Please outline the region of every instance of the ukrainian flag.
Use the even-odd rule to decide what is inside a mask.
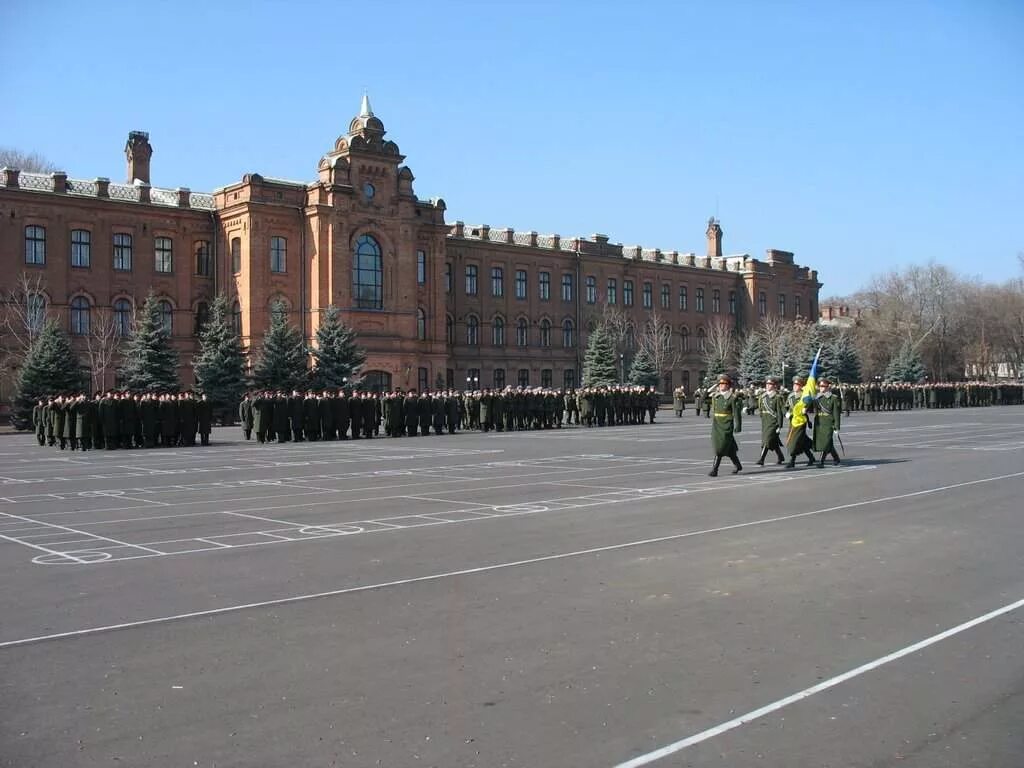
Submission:
[[[792,429],[799,429],[806,425],[808,420],[806,413],[806,409],[813,401],[817,391],[817,383],[816,379],[818,364],[822,347],[819,347],[814,359],[805,384],[801,393],[801,397],[794,406],[792,412],[791,423]]]

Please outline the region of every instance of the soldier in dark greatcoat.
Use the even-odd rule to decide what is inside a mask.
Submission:
[[[826,455],[831,455],[835,465],[840,465],[840,459],[835,447],[833,437],[835,432],[840,431],[842,406],[839,397],[832,393],[830,379],[822,378],[819,384],[820,392],[816,399],[814,424],[812,432],[813,436],[814,450],[819,451],[821,455],[817,467],[824,467],[824,462]]]
[[[739,472],[743,469],[738,457],[738,447],[734,435],[742,431],[742,416],[743,404],[742,399],[733,392],[731,379],[726,373],[718,376],[718,392],[711,398],[712,420],[712,429],[711,436],[714,453],[714,465],[708,476],[717,476],[722,457],[728,457],[734,465],[733,475]]]
[[[779,391],[778,380],[773,378],[767,378],[765,385],[765,390],[759,397],[757,407],[761,421],[762,450],[757,465],[762,466],[769,451],[774,451],[778,459],[777,464],[782,464],[786,461],[781,449],[780,432],[785,425],[785,399]]]
[[[213,414],[213,406],[212,402],[208,400],[207,396],[204,392],[196,403],[197,426],[200,437],[201,445],[206,446],[210,445],[210,436],[212,428]]]
[[[249,393],[246,393],[239,405],[238,414],[244,437],[247,441],[251,439],[252,432],[254,425],[253,403]]]

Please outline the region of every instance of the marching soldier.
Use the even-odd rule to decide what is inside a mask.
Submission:
[[[765,390],[759,398],[757,406],[761,420],[762,448],[760,457],[756,464],[762,467],[769,451],[774,451],[777,457],[777,464],[784,464],[785,458],[781,449],[780,431],[785,423],[785,404],[784,399],[778,389],[778,380],[770,377],[765,382]]]
[[[673,391],[673,402],[674,412],[677,418],[681,417],[683,412],[685,409],[685,399],[686,395],[684,386],[678,386]]]
[[[801,400],[803,387],[806,382],[805,378],[797,375],[793,380],[793,388],[787,399],[787,410],[785,416],[786,420],[790,425],[789,434],[787,438],[787,449],[790,455],[787,467],[792,469],[795,465],[796,457],[801,454],[806,455],[808,459],[807,466],[813,466],[816,461],[810,449],[812,445],[806,433],[806,424],[792,426],[791,418],[795,405]]]
[[[826,455],[831,455],[835,465],[840,465],[840,458],[835,448],[833,433],[840,431],[842,405],[839,397],[832,393],[830,379],[822,378],[819,385],[820,391],[815,403],[815,416],[813,428],[813,436],[814,450],[819,451],[821,455],[818,464],[818,468],[823,468]]]
[[[738,447],[734,435],[742,430],[742,400],[733,392],[731,378],[725,374],[718,376],[718,391],[711,399],[711,406],[713,414],[711,437],[715,455],[713,468],[708,475],[712,477],[717,476],[722,457],[728,457],[734,465],[733,475],[743,470],[738,457]]]

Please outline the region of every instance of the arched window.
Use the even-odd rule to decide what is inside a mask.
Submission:
[[[563,322],[563,339],[562,346],[565,348],[569,348],[573,347],[575,342],[574,337],[574,328],[573,321],[567,317]]]
[[[117,335],[125,337],[131,335],[133,316],[133,312],[131,303],[128,299],[122,298],[116,300],[113,305],[114,318]]]
[[[426,312],[421,308],[417,308],[416,313],[417,335],[417,340],[426,340],[427,336],[426,325]]]
[[[194,317],[194,335],[198,337],[209,320],[209,305],[205,302],[199,302],[196,306]]]
[[[680,348],[681,352],[685,353],[689,352],[690,348],[689,331],[687,327],[683,326],[680,330]]]
[[[87,335],[90,329],[90,304],[88,298],[81,296],[77,296],[71,301],[70,308],[71,330],[72,334],[80,336]]]
[[[492,346],[504,346],[505,342],[505,328],[503,319],[499,316],[495,316],[492,321]]]
[[[25,239],[25,263],[33,265],[45,265],[46,235],[45,227],[31,225],[25,227],[24,233]]]
[[[551,346],[551,321],[545,318],[540,321],[540,346],[546,348]]]
[[[697,328],[697,346],[698,352],[702,353],[706,351],[706,334],[704,328]]]
[[[479,344],[479,321],[477,317],[471,315],[466,318],[466,337],[467,345],[476,346]]]
[[[517,322],[516,333],[517,346],[522,347],[528,346],[528,324],[526,318],[519,318]]]
[[[454,345],[455,341],[454,330],[454,321],[451,315],[446,315],[446,341],[448,345]]]
[[[157,312],[162,330],[165,335],[170,336],[173,328],[173,309],[169,301],[165,300],[161,300],[157,305]]]
[[[233,302],[231,310],[231,325],[233,332],[236,336],[242,336],[242,313],[240,304],[237,300]]]
[[[353,294],[355,301],[355,306],[360,309],[383,309],[382,270],[382,260],[380,246],[374,238],[368,235],[362,235],[357,239],[353,263]]]
[[[41,330],[45,322],[46,306],[46,299],[44,295],[38,292],[28,293],[26,300],[26,323],[28,327],[33,333]]]

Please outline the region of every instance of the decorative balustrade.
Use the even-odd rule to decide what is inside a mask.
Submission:
[[[3,169],[0,179],[0,188],[104,198],[119,201],[151,204],[164,207],[186,207],[204,210],[216,210],[215,200],[212,194],[137,185],[114,184],[103,178],[88,180],[67,178],[63,172],[47,174],[24,172],[13,169]]]
[[[20,188],[40,191],[52,192],[54,188],[52,177],[48,174],[39,174],[35,173],[21,172],[18,178],[18,185]]]

